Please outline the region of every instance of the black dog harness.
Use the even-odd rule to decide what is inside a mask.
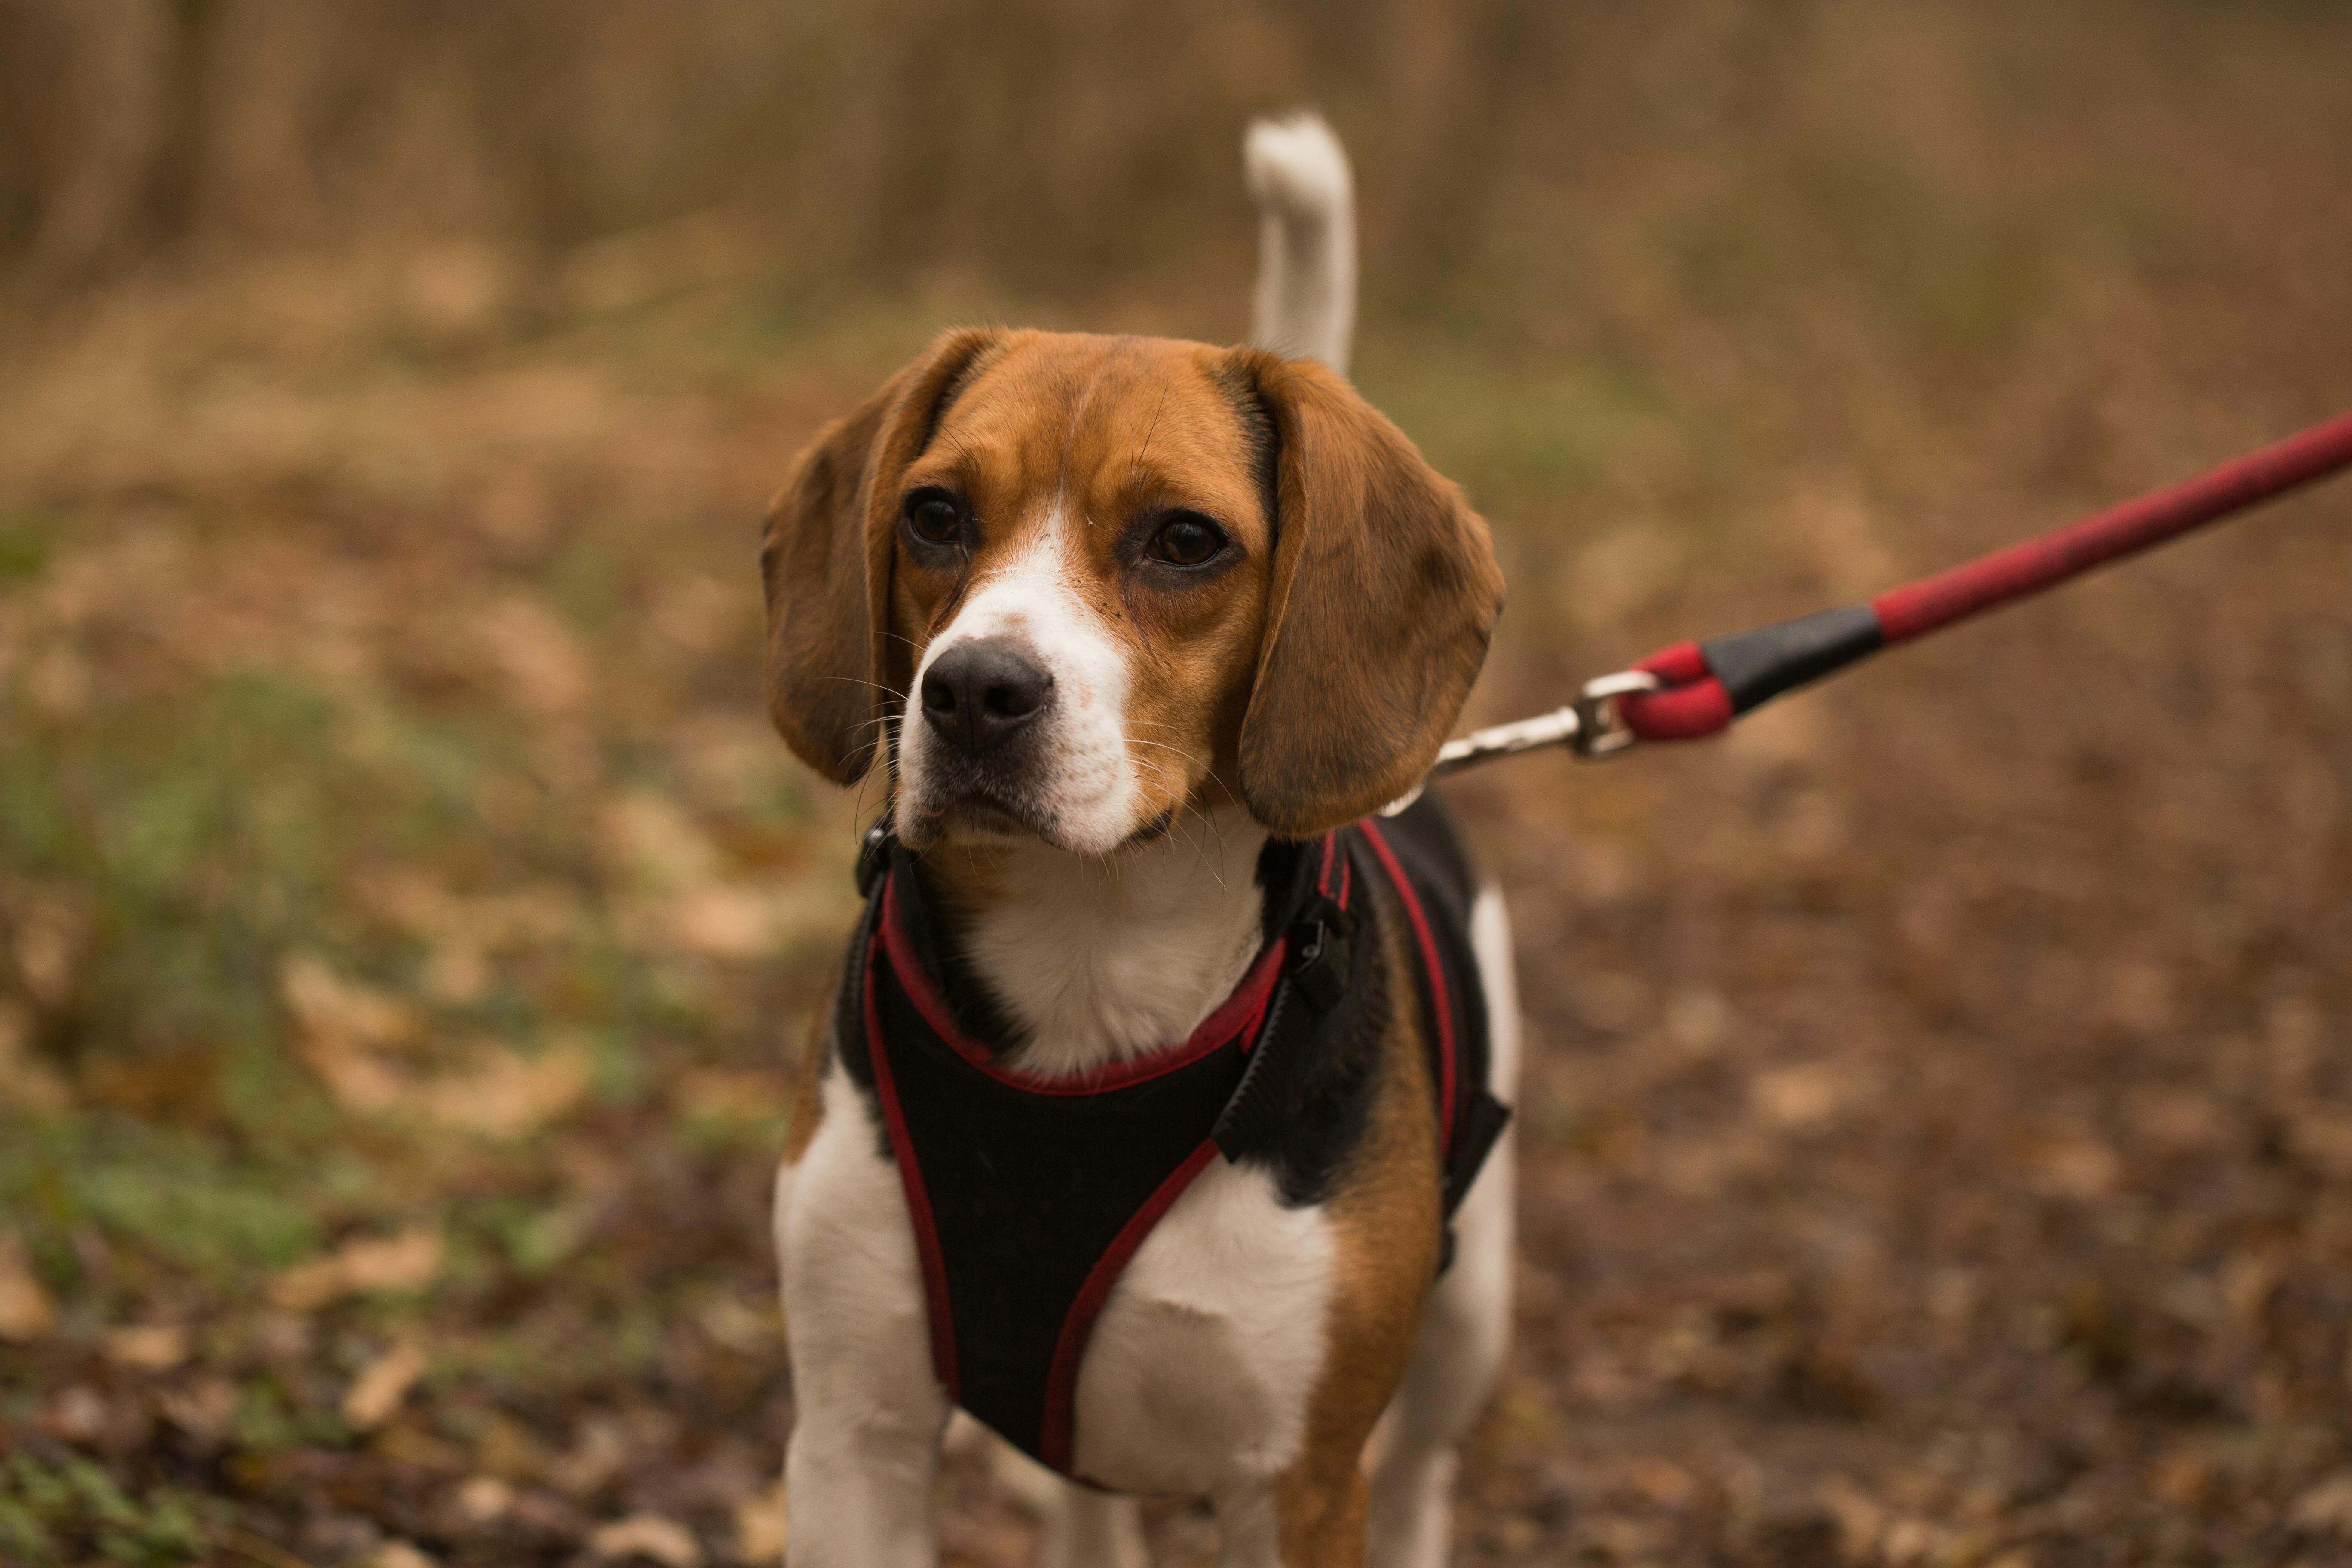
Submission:
[[[881,836],[860,871],[869,899],[843,994],[837,1037],[855,1076],[870,1079],[909,1208],[922,1268],[934,1371],[953,1401],[1052,1469],[1071,1476],[1076,1375],[1092,1330],[1118,1279],[1157,1223],[1213,1159],[1265,1161],[1276,1168],[1330,1077],[1318,1063],[1349,1050],[1368,1022],[1363,974],[1373,943],[1354,942],[1366,877],[1384,879],[1407,921],[1445,1150],[1444,1211],[1449,1222],[1508,1116],[1486,1089],[1487,1019],[1465,929],[1469,888],[1422,838],[1445,827],[1419,806],[1385,828],[1367,819],[1307,844],[1270,846],[1260,865],[1267,906],[1261,951],[1237,988],[1185,1041],[1081,1077],[1041,1080],[1005,1068],[969,1020],[990,1013],[937,942],[910,855]],[[1313,1184],[1284,1178],[1285,1202],[1314,1201]]]

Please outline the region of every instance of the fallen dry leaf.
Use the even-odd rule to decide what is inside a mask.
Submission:
[[[381,1113],[399,1108],[411,1095],[410,1079],[380,1055],[380,1047],[410,1039],[417,1030],[415,1014],[395,998],[340,976],[314,954],[289,954],[280,970],[280,992],[297,1025],[293,1044],[297,1054],[317,1074],[341,1107],[360,1113]]]
[[[509,595],[478,611],[474,628],[480,646],[501,679],[510,699],[521,707],[544,714],[563,715],[577,711],[593,687],[593,669],[578,641],[566,625],[544,604],[524,597]]]
[[[514,1488],[508,1482],[494,1476],[477,1476],[469,1479],[459,1487],[455,1500],[457,1511],[471,1523],[481,1525],[494,1523],[512,1510],[515,1500]]]
[[[62,1005],[71,995],[80,950],[85,946],[90,924],[89,910],[80,900],[55,891],[25,894],[13,912],[16,969],[26,994],[44,1007]]]
[[[294,1044],[297,1056],[316,1073],[338,1105],[347,1111],[379,1114],[397,1110],[412,1098],[413,1087],[408,1079],[374,1053],[339,1038],[300,1036]]]
[[[702,1551],[691,1532],[675,1521],[652,1513],[641,1513],[597,1527],[587,1539],[591,1552],[600,1560],[620,1560],[634,1557],[648,1558],[669,1568],[698,1568],[702,1561]]]
[[[427,994],[444,1004],[465,1006],[479,1000],[488,991],[491,975],[482,948],[472,941],[446,937],[433,947],[420,976]]]
[[[372,871],[360,879],[357,891],[373,910],[410,934],[431,942],[455,942],[487,950],[558,941],[579,928],[582,900],[574,891],[553,883],[528,884],[493,894],[460,895],[414,867],[396,867]]]
[[[678,1107],[690,1115],[722,1121],[756,1120],[783,1114],[788,1107],[792,1089],[782,1074],[756,1069],[711,1068],[691,1069],[680,1075],[673,1096]]]
[[[65,1387],[51,1398],[42,1416],[41,1426],[51,1435],[75,1444],[85,1445],[95,1443],[105,1434],[113,1415],[101,1394],[97,1390],[83,1384]]]
[[[445,1247],[438,1229],[423,1226],[391,1237],[356,1237],[329,1256],[297,1266],[279,1274],[269,1287],[271,1300],[297,1312],[312,1310],[351,1294],[420,1291],[434,1279],[443,1261]]]
[[[709,1340],[740,1354],[754,1356],[776,1352],[782,1346],[782,1323],[776,1300],[772,1294],[752,1302],[731,1294],[715,1294],[702,1302],[693,1315]]]
[[[415,1035],[418,1021],[413,1010],[394,996],[337,974],[322,959],[310,953],[292,953],[284,960],[280,971],[280,990],[289,1008],[304,1032],[366,1046],[384,1046],[401,1042]]]
[[[646,887],[669,889],[706,886],[722,879],[722,856],[709,836],[677,803],[659,794],[641,789],[613,799],[600,814],[597,826],[605,857]]]
[[[1939,1559],[1948,1540],[1948,1532],[1925,1520],[1906,1516],[1894,1521],[1888,1527],[1880,1544],[1880,1553],[1891,1568]]]
[[[201,1379],[186,1388],[165,1391],[158,1399],[163,1415],[177,1427],[205,1443],[217,1443],[226,1436],[239,1400],[236,1386],[226,1378],[215,1376]]]
[[[2089,1200],[2113,1193],[2122,1177],[2122,1162],[2114,1150],[2088,1133],[2062,1136],[2040,1151],[2035,1168],[2041,1188],[2053,1195]]]
[[[341,1402],[341,1412],[346,1423],[357,1431],[369,1431],[382,1425],[396,1411],[425,1371],[429,1361],[422,1344],[413,1340],[402,1340],[370,1362],[353,1381]]]
[[[1834,1521],[1843,1553],[1849,1561],[1864,1561],[1874,1553],[1888,1522],[1885,1510],[1847,1477],[1839,1474],[1823,1481],[1817,1489],[1817,1499]]]
[[[1780,1068],[1758,1075],[1751,1089],[1758,1110],[1772,1125],[1793,1131],[1813,1128],[1832,1119],[1853,1099],[1855,1088],[1850,1070],[1836,1062],[1822,1061]]]
[[[494,1136],[514,1137],[534,1131],[572,1109],[584,1096],[593,1078],[593,1063],[587,1051],[574,1043],[552,1044],[531,1057],[497,1047],[483,1066],[467,1074],[437,1081],[422,1092],[421,1102],[429,1114],[444,1123]]]
[[[583,1497],[596,1490],[619,1471],[628,1457],[629,1447],[621,1424],[611,1416],[594,1415],[583,1421],[573,1447],[547,1465],[548,1479],[560,1489],[575,1497]]]
[[[27,1343],[44,1337],[56,1326],[57,1310],[46,1288],[33,1272],[20,1238],[12,1231],[0,1231],[0,1342]]]
[[[117,1364],[151,1372],[166,1371],[187,1359],[191,1350],[190,1334],[182,1325],[133,1325],[109,1331],[104,1339],[104,1354]]]
[[[1625,1477],[1633,1488],[1653,1501],[1669,1509],[1679,1509],[1688,1505],[1698,1493],[1698,1483],[1689,1471],[1667,1459],[1654,1457],[1635,1461],[1626,1467]]]
[[[780,1480],[764,1491],[737,1501],[733,1511],[736,1534],[733,1552],[738,1561],[756,1564],[772,1564],[782,1560],[788,1531],[788,1511],[784,1487]]]
[[[667,903],[660,921],[673,941],[686,950],[721,959],[742,959],[756,956],[770,946],[775,921],[770,900],[753,889],[733,886],[713,885],[686,890]]]
[[[2352,1542],[2352,1472],[2339,1472],[2313,1486],[2295,1500],[2291,1514],[2291,1522],[2300,1530]]]

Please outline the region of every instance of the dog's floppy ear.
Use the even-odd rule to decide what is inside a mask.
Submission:
[[[828,425],[801,454],[766,515],[761,558],[767,612],[766,685],[771,720],[797,756],[837,784],[856,783],[871,764],[887,721],[904,700],[893,679],[887,637],[891,564],[894,559],[898,479],[928,445],[946,400],[999,334],[984,328],[948,331],[852,413]]]
[[[1279,834],[1304,837],[1356,818],[1400,796],[1423,776],[1456,718],[1484,660],[1504,590],[1487,528],[1454,485],[1432,470],[1405,436],[1338,376],[1318,364],[1244,350],[1236,357],[1272,425],[1276,442],[1276,544],[1264,644],[1240,741],[1240,793],[1255,816]]]

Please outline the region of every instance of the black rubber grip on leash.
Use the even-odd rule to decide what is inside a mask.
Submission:
[[[1869,604],[1838,607],[1708,640],[1700,645],[1707,668],[1722,684],[1735,714],[1746,712],[1782,692],[1808,683],[1882,649],[1885,640],[1877,614]]]

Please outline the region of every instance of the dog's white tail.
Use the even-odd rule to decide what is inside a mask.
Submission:
[[[1244,153],[1247,185],[1260,213],[1259,262],[1255,291],[1254,343],[1286,355],[1315,357],[1342,374],[1347,372],[1355,314],[1357,263],[1351,174],[1343,147],[1326,122],[1318,115],[1303,112],[1286,119],[1255,121],[1247,133]]]

